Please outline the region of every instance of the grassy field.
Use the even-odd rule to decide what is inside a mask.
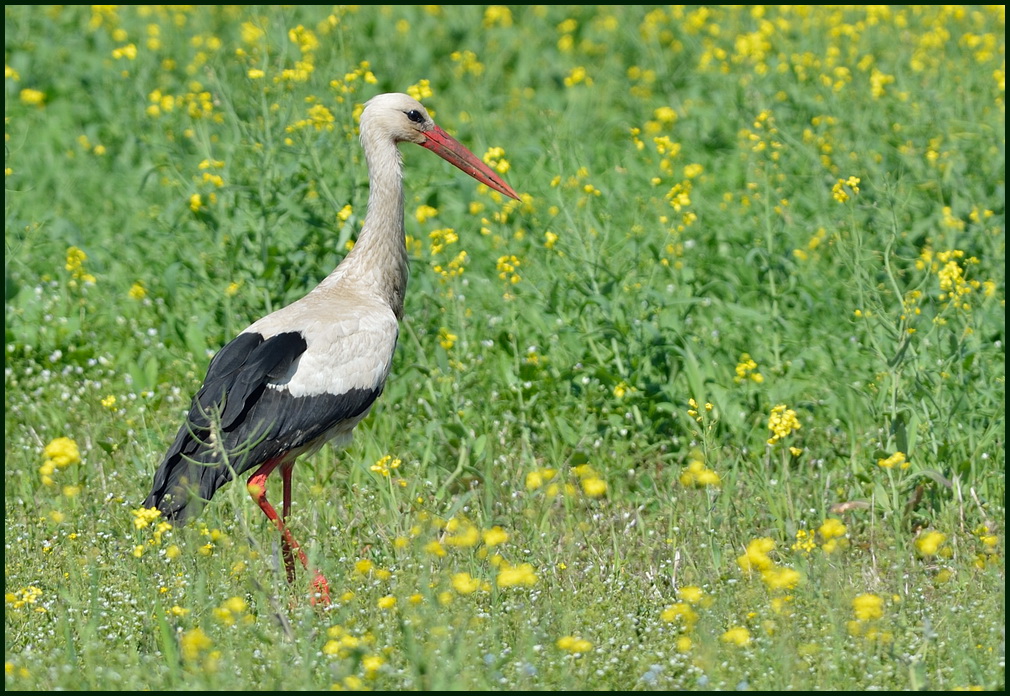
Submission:
[[[1005,677],[1005,7],[731,7],[443,6],[387,7],[6,6],[5,16],[5,680],[7,689],[503,689],[1002,689]],[[177,529],[141,510],[152,476],[216,350],[254,319],[304,294],[339,262],[361,227],[368,187],[355,121],[369,96],[403,90],[423,99],[439,124],[499,170],[524,200],[507,201],[421,149],[406,146],[406,229],[412,279],[388,388],[345,451],[323,450],[297,464],[292,529],[330,581],[334,602],[313,607],[306,573],[286,584],[276,534],[239,484],[226,487],[192,524]]]

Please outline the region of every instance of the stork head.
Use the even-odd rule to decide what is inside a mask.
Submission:
[[[480,182],[505,195],[518,200],[518,194],[495,172],[463,145],[436,125],[423,105],[408,95],[397,93],[389,93],[375,96],[367,102],[360,121],[363,141],[367,133],[390,139],[394,142],[412,142],[430,150]]]

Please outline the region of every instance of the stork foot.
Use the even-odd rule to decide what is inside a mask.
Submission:
[[[317,571],[316,575],[311,584],[312,592],[310,599],[310,604],[314,606],[321,605],[325,606],[330,604],[330,592],[328,583],[326,579],[321,573]]]

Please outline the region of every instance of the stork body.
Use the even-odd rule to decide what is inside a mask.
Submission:
[[[405,94],[384,94],[370,100],[361,116],[360,135],[369,171],[370,193],[364,224],[355,246],[333,272],[303,298],[253,323],[219,351],[211,362],[203,385],[193,399],[187,418],[157,471],[145,507],[156,507],[169,519],[181,524],[233,477],[254,470],[246,486],[254,500],[280,530],[288,581],[294,579],[294,555],[308,570],[308,560],[284,523],[290,512],[292,467],[299,456],[317,451],[324,443],[345,444],[383,390],[396,344],[407,279],[407,256],[404,242],[402,164],[398,142],[413,142],[431,150],[479,181],[514,199],[518,195],[476,156],[434,124],[423,105]],[[266,498],[266,479],[279,466],[283,483],[283,509],[280,517]],[[327,580],[317,571],[312,585],[319,599],[328,600]]]

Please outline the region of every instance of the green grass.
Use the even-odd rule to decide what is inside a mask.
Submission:
[[[874,8],[410,7],[46,7],[5,8],[5,657],[7,689],[953,689],[1004,685],[1005,18],[1003,6]],[[276,535],[239,484],[223,489],[194,524],[169,530],[134,515],[214,351],[254,319],[304,294],[341,259],[362,221],[368,181],[355,130],[357,108],[374,93],[418,90],[442,127],[500,164],[524,201],[509,204],[438,159],[405,145],[410,288],[392,375],[384,394],[346,451],[323,450],[297,464],[292,529],[330,581],[334,603],[312,607],[305,573],[286,585]]]

